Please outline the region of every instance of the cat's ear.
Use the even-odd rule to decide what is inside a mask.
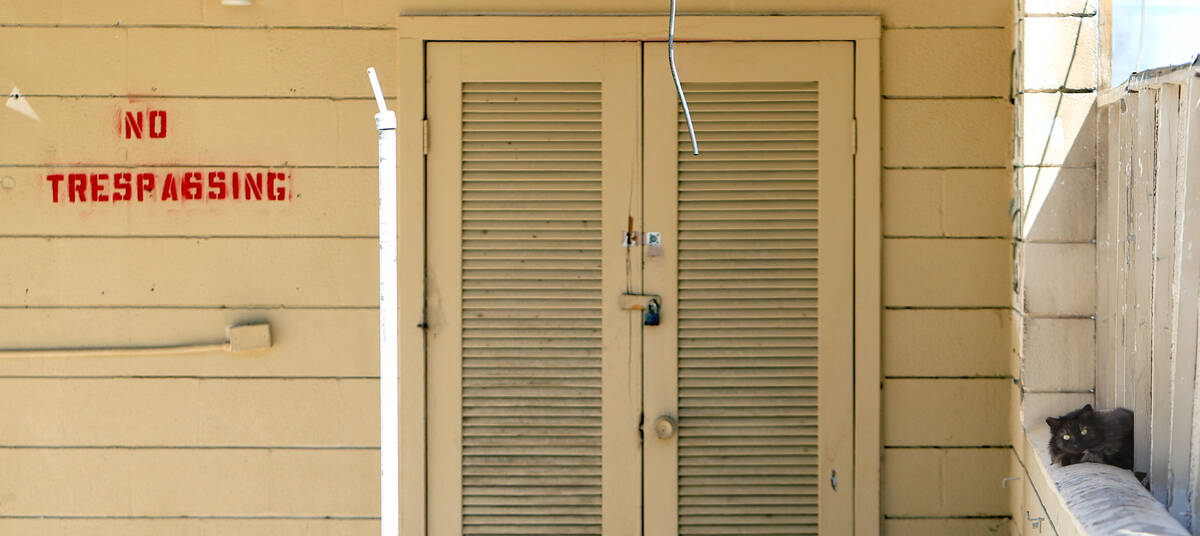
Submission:
[[[1082,414],[1085,415],[1091,415],[1094,411],[1091,404],[1086,404],[1082,409]]]
[[[1047,425],[1052,429],[1054,429],[1058,427],[1061,421],[1057,418],[1052,417],[1048,417],[1046,420]]]

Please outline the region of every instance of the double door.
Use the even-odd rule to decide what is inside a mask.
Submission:
[[[427,375],[428,534],[459,534],[849,534],[853,516],[852,191],[853,50],[848,42],[678,43],[675,49],[702,154],[694,156],[663,43],[429,43],[425,55],[430,140],[427,167]]]

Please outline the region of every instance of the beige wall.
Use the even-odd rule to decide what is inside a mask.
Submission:
[[[270,321],[276,346],[266,355],[74,359],[0,359],[0,468],[0,534],[370,534],[378,532],[378,412],[375,133],[365,67],[374,65],[386,81],[394,80],[393,7],[382,2],[351,6],[265,2],[241,10],[211,2],[6,2],[0,8],[0,71],[5,93],[18,87],[39,120],[0,107],[4,138],[0,158],[0,348],[134,346],[220,341],[229,323]],[[282,201],[211,200],[131,202],[111,202],[53,202],[48,174],[154,172],[160,185],[167,173],[217,170],[263,172],[287,172],[290,199]],[[123,111],[164,110],[168,118],[166,138],[125,139],[119,123]]]
[[[1013,419],[1031,429],[1044,428],[1044,417],[1060,415],[1093,401],[1096,378],[1096,244],[1096,124],[1093,106],[1099,77],[1097,41],[1097,2],[1093,0],[1026,0],[1018,17],[1018,45],[1016,82],[1017,128],[1014,144],[1017,153],[1014,183],[1021,212],[1013,219],[1018,241],[1017,283],[1014,297],[1015,327],[1019,334],[1020,364],[1017,372],[1023,405]],[[1035,535],[1042,525],[1035,520],[1045,516],[1064,534],[1072,532],[1057,492],[1046,488],[1045,472],[1021,426],[1014,427],[1013,477],[1020,477],[1024,483],[1011,486],[1016,532]]]
[[[0,278],[0,347],[166,343],[210,339],[231,321],[272,320],[279,346],[265,357],[29,362],[0,362],[0,397],[17,409],[0,451],[32,476],[0,482],[0,497],[12,497],[0,517],[0,532],[57,531],[64,534],[127,533],[373,533],[377,514],[374,280],[374,132],[363,68],[374,64],[386,85],[394,78],[393,15],[435,13],[660,13],[666,3],[529,1],[289,2],[257,0],[251,8],[224,7],[217,0],[111,4],[22,0],[0,8],[11,25],[0,29],[1,82],[25,91],[41,122],[0,109],[7,141],[0,149],[0,173],[16,186],[0,191]],[[1012,123],[1009,82],[1014,14],[1011,0],[683,1],[682,13],[877,12],[883,15],[883,432],[882,509],[886,534],[982,533],[1009,528],[1007,499],[998,483],[1008,472],[1012,356],[1010,188]],[[287,168],[294,178],[294,198],[281,204],[114,205],[105,207],[49,203],[44,176],[81,163],[87,170],[177,164]],[[161,106],[173,115],[168,139],[126,141],[117,134],[115,114],[129,106]],[[42,522],[4,515],[49,516]],[[32,487],[33,474],[52,475]],[[199,521],[181,516],[233,517]]]
[[[1011,305],[1013,243],[1008,208],[1012,190],[1012,114],[1009,67],[1013,43],[1014,2],[1003,0],[964,2],[958,0],[700,1],[681,1],[680,13],[876,12],[882,14],[883,228],[883,466],[881,475],[883,528],[885,534],[965,534],[1009,531],[1007,491],[998,484],[1009,474],[1011,408],[1017,390],[1012,381],[1015,358]],[[658,13],[660,4],[628,0],[601,3],[522,0],[416,0],[401,4],[405,14],[452,13]]]

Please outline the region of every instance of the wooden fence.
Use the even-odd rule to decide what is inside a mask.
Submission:
[[[1135,470],[1148,472],[1151,491],[1184,525],[1192,525],[1193,516],[1200,512],[1200,458],[1200,407],[1196,395],[1200,300],[1200,77],[1197,67],[1188,66],[1141,73],[1122,86],[1107,91],[1098,98],[1099,144],[1097,218],[1097,359],[1096,396],[1099,407],[1127,407],[1135,412]]]

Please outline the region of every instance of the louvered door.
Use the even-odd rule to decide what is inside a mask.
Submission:
[[[849,43],[681,43],[678,54],[703,153],[692,157],[662,43],[431,43],[426,50],[430,153],[428,159],[428,534],[587,534],[669,536],[680,534],[850,534],[852,530],[852,147],[853,54]],[[643,327],[641,313],[619,308],[623,292],[661,295],[660,325]],[[631,215],[639,231],[662,233],[662,248],[621,247]],[[677,418],[677,434],[661,439],[654,433],[657,418]]]
[[[852,497],[852,177],[851,119],[853,84],[851,45],[841,43],[683,43],[676,50],[702,154],[694,156],[668,71],[649,67],[666,63],[666,47],[648,43],[645,53],[646,230],[663,232],[666,255],[645,259],[646,289],[664,295],[665,322],[645,331],[645,409],[648,422],[663,415],[678,417],[678,435],[664,440],[650,434],[645,443],[645,535],[778,534],[851,534]]]
[[[638,170],[639,46],[630,43],[488,44],[434,43],[427,48],[430,131],[428,248],[429,320],[428,372],[429,534],[637,534],[640,472],[637,420],[640,414],[639,339],[632,316],[616,307],[618,294],[637,289],[641,263],[607,231],[625,228],[629,212],[640,203],[640,192],[633,192]]]

